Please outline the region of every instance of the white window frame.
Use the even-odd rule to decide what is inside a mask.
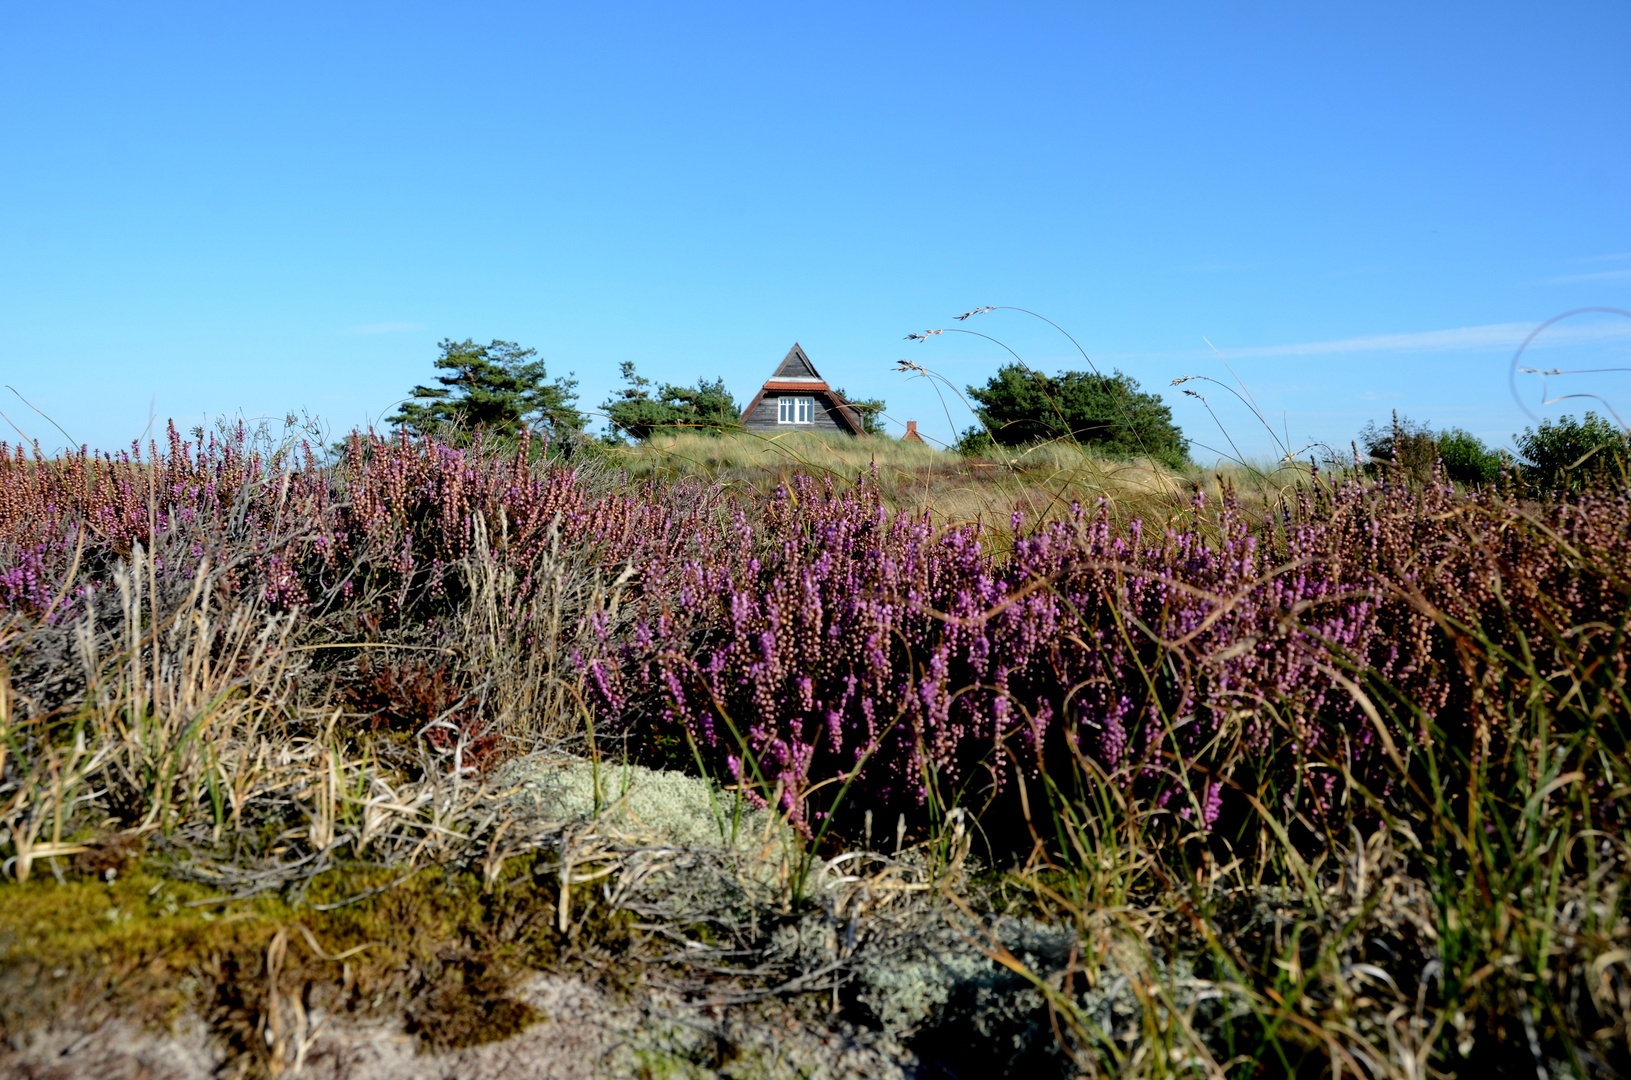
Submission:
[[[778,424],[810,425],[814,423],[815,401],[813,397],[782,396],[777,398],[778,412]]]

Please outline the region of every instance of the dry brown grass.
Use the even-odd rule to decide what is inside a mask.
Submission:
[[[1149,460],[1119,460],[1056,441],[969,457],[924,444],[877,437],[831,438],[800,432],[769,436],[746,432],[717,435],[694,433],[662,434],[636,446],[610,451],[611,461],[633,478],[668,481],[691,477],[767,494],[799,472],[849,483],[874,470],[885,501],[895,509],[925,511],[940,523],[990,522],[1004,528],[1016,510],[1031,521],[1067,511],[1074,501],[1090,506],[1103,498],[1118,516],[1160,520],[1186,506],[1197,487],[1261,493],[1260,499],[1273,500],[1279,489],[1306,479],[1306,469],[1267,480],[1244,468],[1218,473],[1197,469],[1181,473]]]

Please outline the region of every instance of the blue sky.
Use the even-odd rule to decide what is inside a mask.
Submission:
[[[960,385],[983,381],[1006,355],[989,341],[951,334],[908,343],[906,333],[951,325],[990,333],[1045,371],[1082,362],[1046,324],[1006,311],[955,324],[949,317],[982,304],[1030,307],[1068,328],[1102,368],[1119,368],[1166,396],[1187,433],[1209,448],[1227,445],[1201,404],[1167,385],[1179,375],[1239,376],[1284,439],[1345,445],[1365,420],[1397,410],[1504,443],[1529,420],[1507,389],[1512,349],[1539,322],[1578,306],[1631,307],[1631,7],[1622,2],[1538,5],[628,4],[320,4],[3,4],[0,25],[0,377],[79,440],[114,448],[159,420],[312,411],[340,430],[381,417],[430,370],[441,337],[514,340],[537,348],[554,373],[575,372],[591,407],[616,388],[623,359],[651,378],[685,383],[719,375],[745,401],[796,339],[829,379],[944,438],[969,421],[959,402],[894,371],[904,356]],[[1631,367],[1631,318],[1570,318],[1541,337],[1529,358],[1537,368]],[[1631,373],[1552,376],[1548,394],[1597,393],[1631,420]],[[1275,443],[1217,386],[1207,396],[1244,454],[1269,454]],[[0,411],[49,447],[65,440],[7,390]],[[1541,416],[1598,404],[1577,398],[1542,407],[1539,382],[1523,377],[1524,400]]]

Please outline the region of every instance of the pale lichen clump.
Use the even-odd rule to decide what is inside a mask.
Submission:
[[[560,822],[595,823],[601,830],[647,834],[665,844],[704,849],[789,842],[786,825],[773,814],[707,780],[675,770],[654,769],[616,760],[540,760],[528,757],[508,763],[497,771],[490,782],[496,790],[513,792],[512,798],[530,802],[538,812]]]

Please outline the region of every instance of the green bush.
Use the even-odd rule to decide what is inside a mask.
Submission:
[[[976,453],[993,442],[1010,447],[1043,441],[1065,440],[1121,457],[1147,456],[1175,468],[1188,465],[1188,442],[1172,420],[1170,408],[1157,395],[1140,391],[1137,381],[1118,371],[1110,375],[1066,370],[1051,377],[1016,364],[1002,366],[983,388],[966,388],[982,426],[965,432],[958,449]]]
[[[1373,474],[1388,463],[1395,465],[1420,483],[1429,479],[1439,456],[1436,437],[1428,424],[1401,417],[1395,412],[1390,426],[1383,428],[1370,420],[1361,431],[1357,440],[1372,460],[1366,469]]]
[[[1589,410],[1582,421],[1568,414],[1555,420],[1542,420],[1537,428],[1529,428],[1514,437],[1523,459],[1523,475],[1526,481],[1547,490],[1578,492],[1604,483],[1625,482],[1631,460],[1631,439],[1625,431]]]
[[[638,375],[632,362],[624,361],[620,369],[626,386],[601,406],[610,423],[609,440],[619,444],[624,434],[643,441],[658,430],[688,429],[716,433],[722,430],[739,428],[741,410],[721,380],[700,379],[694,388],[660,383],[653,392],[651,381]]]
[[[1437,441],[1438,451],[1445,475],[1452,480],[1469,486],[1493,483],[1499,477],[1502,465],[1502,456],[1485,445],[1480,439],[1461,428],[1450,428],[1440,433]]]
[[[1449,428],[1435,434],[1429,424],[1410,420],[1395,413],[1391,426],[1382,429],[1374,421],[1368,422],[1359,435],[1359,443],[1372,459],[1366,470],[1373,473],[1389,462],[1394,463],[1415,481],[1424,483],[1431,480],[1435,466],[1441,467],[1443,478],[1469,486],[1492,483],[1498,478],[1502,463],[1500,454],[1492,450],[1473,434],[1461,428]]]

